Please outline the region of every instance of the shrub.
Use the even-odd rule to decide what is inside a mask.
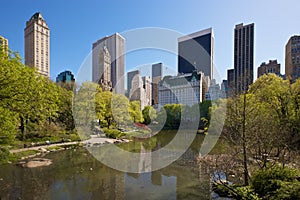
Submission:
[[[229,185],[226,186],[222,184],[216,183],[216,188],[215,186],[214,190],[219,196],[224,197],[229,197],[234,199],[249,200],[258,200],[260,199],[250,186]]]
[[[251,186],[254,190],[255,192],[259,194],[259,196],[267,198],[271,197],[273,197],[269,199],[295,199],[290,197],[296,193],[300,194],[300,184],[298,180],[297,179],[300,175],[299,171],[292,169],[288,168],[284,168],[277,166],[274,167],[265,170],[261,170],[259,171],[255,174],[254,175],[251,180]],[[281,194],[282,198],[277,197]],[[289,186],[295,185],[295,188]]]
[[[126,135],[126,134],[116,129],[111,129],[103,128],[103,131],[107,137],[115,139],[120,138]]]
[[[0,147],[0,162],[4,162],[8,160],[10,156],[10,153],[8,149],[4,147]]]

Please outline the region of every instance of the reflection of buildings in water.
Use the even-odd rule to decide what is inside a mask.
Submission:
[[[151,166],[151,155],[152,155],[150,151],[146,151],[142,143],[141,144],[141,148],[139,164],[138,163],[139,168],[139,172],[151,172],[152,167]]]
[[[156,172],[145,173],[141,173],[137,175],[129,174],[125,174],[125,199],[176,199],[176,184],[177,180],[176,176],[166,176],[162,175],[160,171],[154,171]]]

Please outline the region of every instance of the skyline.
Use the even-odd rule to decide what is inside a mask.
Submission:
[[[243,3],[230,1],[225,3],[191,1],[182,5],[179,1],[149,2],[142,3],[138,1],[124,2],[109,2],[91,1],[87,3],[71,2],[73,3],[55,1],[45,2],[19,1],[11,1],[1,4],[5,7],[0,14],[0,21],[1,25],[0,34],[9,40],[9,48],[20,53],[24,61],[24,30],[27,20],[36,12],[41,12],[47,22],[51,32],[51,79],[55,81],[56,75],[65,70],[70,70],[76,75],[81,64],[92,49],[92,44],[101,38],[116,32],[122,33],[132,29],[147,27],[157,27],[175,30],[185,35],[212,27],[215,37],[214,63],[222,79],[226,79],[228,69],[233,68],[233,43],[234,25],[241,23],[248,24],[255,23],[254,75],[256,79],[257,69],[261,63],[276,59],[281,65],[281,73],[284,73],[284,63],[285,46],[289,38],[300,33],[300,27],[295,26],[300,15],[297,11],[297,5],[300,5],[297,1],[279,2],[268,1],[260,2],[256,1]],[[133,70],[135,66],[153,63],[162,62],[167,66],[173,67],[177,72],[177,61],[170,56],[164,59],[155,52],[143,51],[126,55],[126,72]],[[14,14],[10,14],[13,9]]]

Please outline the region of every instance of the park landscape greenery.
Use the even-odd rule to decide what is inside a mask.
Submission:
[[[181,123],[188,123],[190,119],[182,119],[182,113],[187,112],[198,119],[200,133],[213,134],[218,130],[222,130],[221,142],[226,142],[228,149],[223,153],[228,156],[226,160],[217,160],[215,164],[217,170],[222,170],[228,174],[232,173],[232,168],[241,173],[243,184],[235,184],[231,186],[222,181],[217,183],[219,190],[226,195],[239,199],[300,199],[299,169],[290,169],[299,167],[300,133],[300,78],[293,83],[272,74],[262,76],[246,91],[242,94],[236,94],[226,100],[222,99],[213,102],[205,101],[191,107],[178,104],[166,104],[158,113],[152,106],[147,106],[141,111],[139,101],[129,101],[125,96],[107,91],[102,91],[98,84],[86,82],[77,87],[73,84],[57,84],[46,78],[39,76],[35,70],[22,64],[21,59],[17,53],[0,51],[0,160],[6,160],[9,155],[8,148],[21,148],[24,143],[40,142],[48,140],[55,142],[63,139],[78,140],[89,137],[90,131],[94,132],[104,131],[108,137],[116,138],[127,137],[132,135],[149,133],[150,129],[140,124],[151,126],[154,122],[163,123],[163,129],[177,129]],[[223,119],[225,119],[224,127],[218,127]],[[200,116],[196,115],[199,111]]]

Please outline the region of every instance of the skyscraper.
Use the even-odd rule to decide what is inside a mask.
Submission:
[[[151,94],[152,98],[152,105],[157,105],[158,103],[158,84],[160,80],[161,82],[162,78],[162,70],[163,64],[161,63],[156,63],[158,64],[153,64],[152,67],[152,96]]]
[[[62,72],[59,74],[58,75],[56,78],[56,82],[58,83],[61,82],[65,83],[74,82],[75,80],[74,76],[71,71],[65,71],[63,72]]]
[[[132,82],[135,76],[140,76],[140,71],[138,70],[133,70],[135,71],[128,72],[127,75],[127,89],[128,97],[130,97],[130,92],[132,88]]]
[[[182,74],[187,73],[191,73],[195,70],[203,72],[205,76],[209,76],[210,79],[213,79],[213,63],[214,43],[214,39],[212,27],[204,30],[197,32],[178,38],[178,72]]]
[[[92,81],[97,83],[101,83],[101,78],[103,78],[109,74],[107,70],[110,66],[110,78],[112,88],[115,93],[120,94],[124,94],[124,82],[125,60],[125,40],[120,34],[116,33],[112,35],[104,37],[93,44],[92,51]],[[107,62],[110,55],[110,65]],[[107,55],[105,60],[103,55]],[[106,53],[102,52],[106,50]],[[105,71],[107,72],[105,76]],[[104,72],[104,77],[103,75]]]
[[[292,36],[287,43],[285,49],[285,73],[286,77],[291,79],[293,81],[300,77],[300,36]]]
[[[150,76],[144,76],[143,78],[142,76],[143,83],[143,87],[145,91],[145,96],[144,103],[145,107],[147,105],[151,105],[152,103],[152,86]]]
[[[229,97],[233,94],[235,87],[235,82],[234,73],[235,75],[234,69],[231,69],[227,70],[227,88],[228,86],[226,96]]]
[[[25,41],[25,65],[37,68],[37,70],[41,75],[46,77],[50,77],[50,30],[46,22],[42,16],[41,13],[37,12],[26,22],[26,28],[24,29]]]
[[[1,50],[5,53],[9,52],[8,51],[8,40],[2,36],[0,36],[0,50]]]
[[[254,23],[250,24],[244,26],[242,22],[241,24],[236,25],[234,31],[234,77],[235,87],[234,89],[238,92],[246,91],[248,88],[253,82],[253,74],[254,46]]]

